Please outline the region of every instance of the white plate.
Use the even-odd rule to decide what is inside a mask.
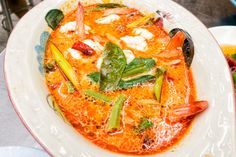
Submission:
[[[222,45],[235,45],[236,47],[236,26],[217,26],[219,27],[215,27],[209,28],[210,31],[216,39],[219,44]]]
[[[53,8],[57,8],[66,0],[45,0],[34,8],[21,19],[10,36],[6,50],[5,63],[5,74],[10,97],[16,111],[23,122],[32,134],[51,155],[58,157],[111,157],[124,156],[126,155],[116,154],[100,148],[85,139],[61,119],[54,112],[47,104],[46,98],[48,93],[44,78],[38,70],[42,68],[41,57],[44,53],[40,51],[40,45],[43,49],[43,39],[39,45],[39,38],[43,31],[47,30],[46,24],[44,17],[49,10]],[[226,61],[218,45],[205,26],[200,21],[184,8],[169,0],[122,0],[125,4],[145,11],[154,11],[159,10],[168,12],[172,15],[172,19],[165,22],[165,26],[170,29],[172,27],[179,27],[184,29],[191,34],[195,47],[195,56],[192,65],[193,73],[196,83],[198,96],[200,100],[207,100],[209,103],[209,109],[196,118],[189,134],[176,146],[172,149],[161,154],[164,157],[172,156],[179,157],[199,157],[208,154],[218,157],[236,157],[235,148],[235,103],[234,94],[230,72]],[[100,2],[100,0],[84,0],[92,2]],[[42,39],[48,34],[43,33]],[[37,44],[37,54],[34,48]],[[77,0],[69,0],[74,2]],[[77,4],[73,2],[69,4]]]
[[[27,147],[22,147],[16,146],[18,147],[0,147],[0,157],[50,157],[47,153],[41,150],[36,149]]]

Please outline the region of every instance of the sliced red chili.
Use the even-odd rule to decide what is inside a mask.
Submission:
[[[85,55],[86,55],[90,56],[94,54],[95,52],[90,46],[82,42],[79,41],[75,43],[72,47],[72,48],[77,50],[81,52]]]

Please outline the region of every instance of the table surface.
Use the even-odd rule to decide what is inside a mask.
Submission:
[[[29,147],[40,148],[41,149],[40,145],[37,143],[26,129],[19,119],[14,110],[9,99],[6,87],[3,71],[3,63],[5,51],[3,51],[0,55],[0,125],[1,123],[0,132],[0,146],[24,146]]]
[[[0,122],[1,126],[0,133],[0,146],[21,146],[32,147],[42,149],[38,143],[36,142],[20,121],[15,112],[9,100],[5,83],[3,72],[3,63],[4,53],[1,53],[0,56]],[[236,25],[236,8],[233,7],[229,0],[215,0],[214,2],[211,0],[174,0],[188,9],[195,15],[208,27],[219,25],[226,25],[224,24]]]
[[[172,0],[180,4],[184,7],[190,11],[204,23],[207,27],[211,27],[219,25],[236,25],[236,9],[229,0]]]

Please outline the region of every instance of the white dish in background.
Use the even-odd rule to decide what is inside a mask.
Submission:
[[[170,13],[173,17],[170,25],[166,25],[167,28],[179,27],[184,29],[192,36],[195,47],[195,56],[192,64],[193,74],[195,78],[198,96],[200,100],[207,100],[209,103],[209,108],[199,116],[197,116],[188,135],[186,135],[180,143],[164,153],[160,153],[162,157],[168,157],[172,156],[179,157],[203,157],[208,154],[217,157],[232,157],[236,156],[235,147],[235,101],[234,94],[230,72],[226,61],[218,45],[205,26],[195,17],[188,11],[171,0],[123,0],[124,3],[135,8],[148,11],[153,11],[160,10]],[[19,116],[25,125],[32,134],[47,151],[54,156],[59,157],[110,157],[125,156],[127,155],[116,154],[100,148],[93,144],[78,133],[69,125],[68,125],[58,116],[54,112],[47,104],[46,98],[48,93],[44,78],[38,69],[38,59],[43,55],[35,52],[34,47],[39,44],[40,34],[47,29],[44,18],[46,14],[50,9],[57,8],[66,1],[64,0],[45,0],[34,8],[21,19],[10,36],[6,50],[5,63],[5,76],[10,97],[14,107]],[[87,2],[102,2],[99,0],[83,0]],[[160,154],[155,154],[151,156],[159,156]]]
[[[41,150],[27,147],[14,146],[11,146],[7,147],[0,147],[0,157],[50,157],[47,153]]]
[[[216,39],[219,44],[222,45],[235,45],[236,47],[236,26],[219,26],[215,27],[209,28],[210,31]]]

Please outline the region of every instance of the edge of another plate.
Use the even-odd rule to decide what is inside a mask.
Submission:
[[[30,147],[14,146],[8,146],[4,147],[0,147],[0,156],[9,157],[17,157],[21,156],[28,157],[50,157],[47,153],[42,150]]]

